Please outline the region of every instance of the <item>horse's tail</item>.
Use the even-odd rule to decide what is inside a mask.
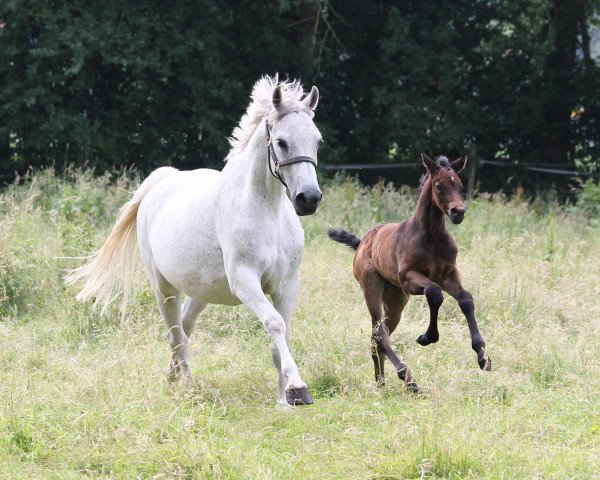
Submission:
[[[340,228],[329,228],[327,232],[330,239],[340,243],[346,244],[348,246],[352,249],[356,251],[360,245],[361,239],[355,235]]]
[[[70,271],[64,279],[69,285],[79,281],[84,281],[83,287],[76,297],[79,302],[93,297],[93,305],[100,308],[103,313],[111,302],[122,292],[123,297],[120,310],[123,316],[127,304],[134,278],[137,256],[137,215],[140,203],[144,197],[158,181],[177,170],[171,167],[163,167],[156,170],[142,183],[129,201],[121,208],[116,223],[105,242],[98,251],[86,258],[87,262],[83,265]]]

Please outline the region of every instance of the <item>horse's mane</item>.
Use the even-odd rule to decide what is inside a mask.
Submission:
[[[443,156],[438,156],[436,159],[437,164],[442,167],[451,167],[450,161],[449,161],[447,157]],[[430,176],[429,172],[427,172],[423,174],[420,178],[418,190],[420,192],[423,188],[427,180]]]
[[[269,123],[274,124],[279,118],[288,113],[296,111],[304,111],[312,118],[315,113],[300,101],[306,95],[299,81],[295,80],[287,80],[280,82],[277,73],[273,77],[265,75],[254,84],[251,96],[251,100],[237,127],[236,126],[228,140],[231,146],[230,151],[226,157],[225,162],[245,149],[256,129],[264,118],[268,117]],[[279,84],[282,94],[281,106],[277,109],[273,108],[272,99],[273,91]]]

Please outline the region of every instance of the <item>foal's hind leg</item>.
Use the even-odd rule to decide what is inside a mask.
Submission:
[[[390,336],[396,328],[399,322],[402,311],[408,300],[408,296],[403,293],[401,289],[385,282],[382,295],[383,315],[383,320]],[[378,346],[377,339],[380,335],[377,324],[372,339],[372,357],[374,365],[376,382],[380,385],[385,385],[384,378],[385,354]]]
[[[415,271],[409,271],[405,276],[405,280],[403,283],[403,289],[410,294],[415,295],[420,295],[424,294],[427,300],[430,312],[430,320],[429,325],[425,333],[421,335],[417,338],[417,343],[424,346],[435,343],[439,340],[438,322],[438,316],[439,310],[443,302],[443,296],[441,287],[420,273]]]
[[[394,302],[390,302],[385,309],[383,300],[386,282],[374,269],[362,273],[359,281],[361,285],[367,306],[372,319],[372,335],[371,340],[376,380],[379,384],[384,384],[383,355],[390,359],[395,368],[399,378],[403,381],[408,389],[414,392],[418,392],[419,388],[410,371],[393,350],[390,339],[390,325],[394,330],[399,320],[401,310]],[[384,311],[393,312],[394,316],[389,324],[384,316]],[[385,297],[389,301],[391,296],[391,289]]]

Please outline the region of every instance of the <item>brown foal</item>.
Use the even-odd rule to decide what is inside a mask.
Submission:
[[[390,336],[397,327],[403,310],[411,295],[425,295],[430,309],[430,321],[426,332],[416,339],[419,344],[424,346],[439,341],[438,312],[443,300],[443,290],[456,299],[468,323],[473,349],[477,354],[478,364],[482,370],[491,370],[491,360],[485,350],[485,343],[479,331],[474,313],[473,296],[462,287],[459,271],[456,264],[458,250],[455,241],[445,227],[444,214],[448,216],[455,225],[461,223],[466,211],[460,195],[462,184],[458,174],[465,166],[467,159],[466,154],[451,163],[446,157],[438,157],[437,162],[422,154],[422,160],[428,172],[423,184],[414,216],[400,223],[380,224],[371,228],[362,239],[342,229],[328,229],[329,237],[356,250],[354,261],[354,275],[361,286],[372,321],[372,356],[374,364],[376,382],[384,384],[384,362],[386,355],[393,364],[399,377],[410,391],[418,392],[419,388],[410,371],[391,348]]]

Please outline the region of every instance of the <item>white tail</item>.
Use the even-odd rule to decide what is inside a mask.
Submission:
[[[105,242],[99,250],[87,258],[87,262],[82,266],[72,270],[66,275],[65,280],[69,285],[81,280],[85,282],[82,289],[76,297],[79,302],[94,297],[93,304],[104,312],[109,305],[119,294],[123,295],[120,311],[124,314],[134,278],[137,256],[137,214],[139,206],[143,198],[158,181],[177,170],[171,167],[163,167],[156,170],[142,183],[133,196],[120,210],[116,223]]]

